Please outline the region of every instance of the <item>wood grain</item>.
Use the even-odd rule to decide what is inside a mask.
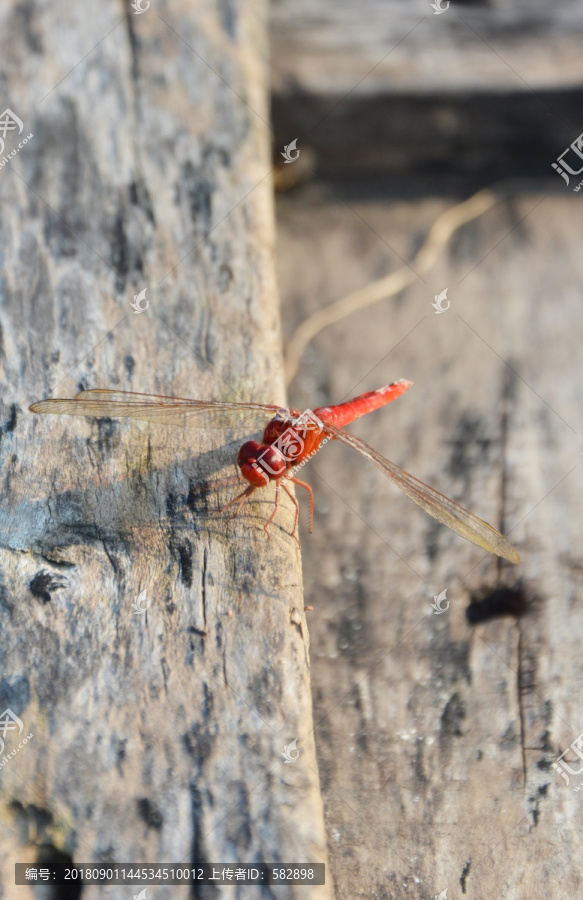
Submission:
[[[33,897],[31,888],[14,888],[13,862],[62,859],[77,862],[325,862],[324,829],[312,727],[308,648],[298,547],[290,535],[294,508],[284,503],[268,541],[262,526],[272,506],[269,491],[234,522],[211,510],[239,489],[212,490],[215,480],[234,473],[237,434],[206,435],[115,420],[51,419],[27,413],[29,403],[47,396],[71,396],[81,388],[103,387],[226,400],[284,401],[279,315],[274,271],[264,3],[155,3],[142,15],[112,0],[88,6],[59,1],[32,10],[10,2],[1,9],[3,96],[34,137],[0,172],[2,505],[0,513],[0,712],[9,707],[34,738],[0,769],[0,897]],[[154,887],[161,897],[217,897],[216,888]],[[328,886],[278,888],[277,897],[329,897]],[[83,898],[128,896],[131,888],[84,888]],[[301,757],[292,765],[283,763],[282,749],[296,737]],[[149,307],[137,314],[129,304],[146,287]],[[140,593],[146,613],[133,609]]]

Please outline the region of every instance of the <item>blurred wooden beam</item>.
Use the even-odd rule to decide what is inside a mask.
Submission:
[[[400,94],[425,92],[473,91],[552,90],[583,83],[583,61],[579,50],[583,25],[583,9],[579,3],[541,0],[518,3],[513,0],[468,3],[453,0],[443,14],[436,14],[429,0],[362,0],[358,5],[348,0],[274,0],[271,7],[272,87],[276,95],[294,92],[311,95],[335,93],[341,96],[349,91],[359,98],[389,93]],[[447,0],[438,0],[444,7]]]
[[[509,3],[471,5],[452,2],[446,13],[436,16],[428,0],[407,3],[367,0],[360,4],[280,0],[272,5],[272,113],[277,149],[298,137],[298,148],[309,147],[316,153],[318,175],[339,178],[386,177],[396,189],[403,174],[425,178],[424,191],[473,179],[464,189],[469,191],[501,178],[527,179],[545,177],[560,185],[550,167],[553,160],[581,133],[580,109],[583,98],[583,60],[580,53],[583,19],[580,5],[537,3],[518,8]]]

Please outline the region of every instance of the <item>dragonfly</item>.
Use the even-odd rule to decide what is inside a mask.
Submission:
[[[520,561],[519,554],[503,535],[486,522],[396,465],[345,428],[351,422],[392,402],[411,387],[412,382],[402,379],[373,391],[369,391],[342,403],[304,411],[267,404],[247,402],[205,401],[161,395],[98,389],[84,390],[71,399],[45,399],[30,406],[31,412],[108,418],[123,417],[160,424],[224,431],[237,425],[246,427],[247,432],[263,430],[262,441],[248,440],[239,449],[237,463],[242,476],[248,484],[244,490],[222,507],[221,511],[237,504],[234,515],[238,516],[242,506],[255,491],[274,482],[276,487],[274,509],[264,527],[267,532],[277,512],[281,488],[287,493],[295,505],[293,536],[297,539],[299,504],[286,485],[289,481],[308,491],[310,502],[310,533],[313,526],[314,505],[312,487],[294,475],[327,441],[339,439],[376,465],[402,492],[428,514],[461,537],[490,552],[515,563]]]

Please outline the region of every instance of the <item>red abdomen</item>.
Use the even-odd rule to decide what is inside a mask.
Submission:
[[[343,427],[361,416],[380,408],[386,405],[401,395],[412,385],[412,381],[400,380],[375,391],[367,392],[355,398],[344,403],[332,406],[318,408],[314,410],[314,414],[322,420],[324,424],[328,423],[338,427]]]

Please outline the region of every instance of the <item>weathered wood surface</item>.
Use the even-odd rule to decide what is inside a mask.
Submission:
[[[452,0],[444,13],[437,14],[430,0],[361,0],[360,4],[347,0],[274,0],[271,6],[272,62],[272,83],[275,94],[295,92],[307,95],[331,93],[341,96],[348,92],[361,98],[390,90],[394,92],[480,90],[487,86],[501,91],[555,88],[580,84],[583,73],[580,44],[583,27],[583,9],[577,0],[564,0],[550,4],[545,0],[497,0],[491,3],[463,3]],[[439,0],[439,5],[445,8],[447,0]]]
[[[274,271],[264,4],[155,3],[141,16],[115,2],[74,5],[60,1],[33,9],[10,1],[0,10],[2,97],[35,136],[0,172],[2,505],[0,515],[2,592],[0,598],[0,713],[9,707],[34,738],[0,769],[0,897],[33,897],[32,888],[14,888],[14,863],[61,857],[78,862],[180,862],[325,861],[324,828],[312,729],[308,652],[298,547],[290,535],[293,510],[285,503],[267,540],[262,527],[272,497],[252,503],[235,523],[210,511],[240,488],[205,495],[200,486],[233,471],[235,435],[219,435],[216,444],[196,432],[117,421],[36,417],[26,411],[32,401],[97,386],[218,399],[284,400],[280,331]],[[156,897],[216,897],[225,888],[153,887]],[[82,898],[130,896],[132,887],[86,887]],[[327,887],[278,889],[277,897],[329,897]],[[281,751],[296,737],[301,757],[285,765]],[[136,315],[129,303],[145,287],[149,309]],[[14,733],[7,733],[4,754],[13,751]],[[143,591],[144,615],[132,606]]]
[[[581,798],[551,767],[583,729],[580,645],[583,637],[581,479],[581,381],[578,361],[582,334],[580,233],[583,211],[578,194],[560,195],[527,194],[503,203],[460,231],[451,248],[424,283],[334,325],[315,339],[290,390],[290,401],[302,407],[334,402],[403,376],[415,382],[410,391],[389,408],[361,420],[352,427],[379,451],[507,532],[523,557],[517,568],[484,554],[434,523],[389,484],[373,466],[344,447],[329,445],[303,470],[317,492],[314,536],[302,536],[306,603],[315,606],[309,615],[316,736],[325,807],[331,867],[338,899],[431,900],[446,889],[448,898],[527,900],[582,895]],[[278,273],[287,335],[310,313],[412,259],[426,230],[450,200],[366,200],[344,185],[342,202],[318,182],[278,200]],[[437,316],[430,303],[447,286],[451,308]],[[446,588],[449,610],[434,615],[433,598]]]
[[[370,0],[329,3],[324,0],[279,0],[271,5],[273,113],[276,147],[298,138],[300,148],[310,147],[316,152],[318,173],[324,177],[391,175],[397,190],[406,174],[422,178],[425,195],[439,182],[440,190],[451,190],[454,179],[476,177],[475,188],[501,178],[526,178],[551,172],[550,163],[581,133],[583,6],[576,2],[550,4],[545,0],[470,4],[451,2],[445,13],[436,16],[429,0]]]

